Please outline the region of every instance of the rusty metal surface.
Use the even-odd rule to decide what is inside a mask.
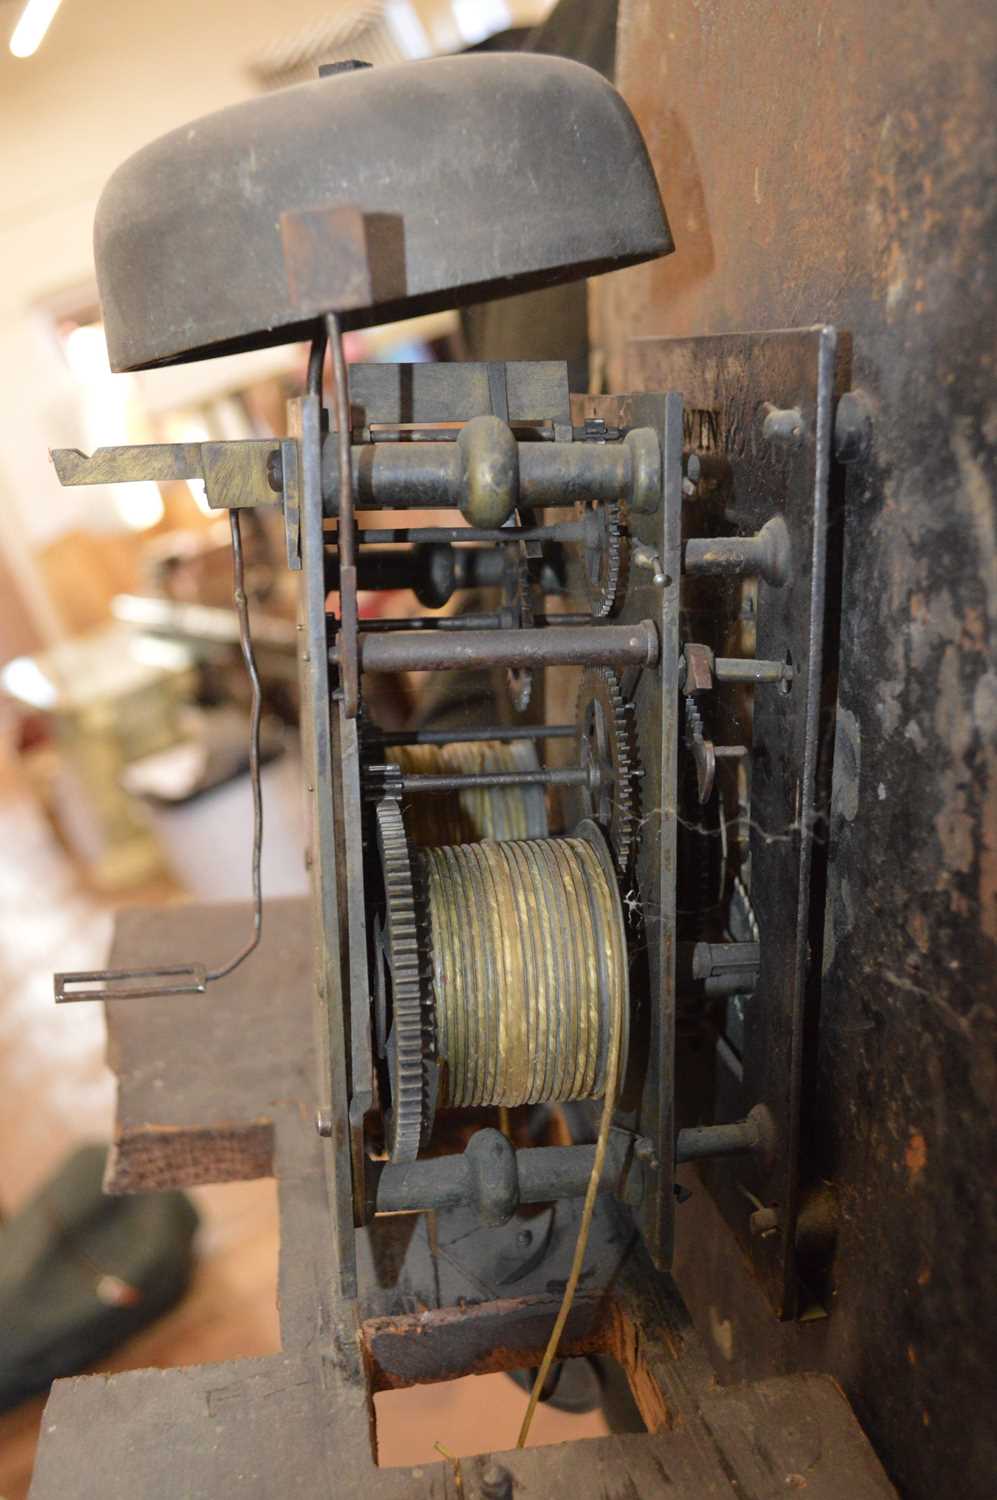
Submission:
[[[342,310],[371,305],[372,296],[366,227],[363,213],[354,206],[344,204],[335,207],[282,213],[280,220],[283,255],[291,304],[306,314],[311,309]]]
[[[696,334],[829,320],[851,335],[851,385],[866,392],[873,411],[873,451],[834,480],[831,526],[844,551],[837,714],[821,726],[835,753],[821,1010],[807,1049],[808,1165],[837,1183],[841,1206],[832,1313],[825,1329],[776,1332],[751,1304],[751,1290],[709,1240],[679,1241],[679,1271],[726,1372],[737,1378],[770,1361],[818,1360],[840,1378],[888,1467],[912,1497],[947,1493],[956,1474],[962,1495],[989,1496],[997,1467],[990,1397],[995,1359],[992,1287],[997,1231],[994,1191],[994,837],[994,681],[987,654],[995,604],[992,472],[995,151],[993,95],[997,18],[983,1],[777,4],[628,0],[621,16],[617,79],[640,124],[667,195],[678,248],[667,264],[632,272],[598,290],[596,308],[616,385],[625,341],[634,334]]]

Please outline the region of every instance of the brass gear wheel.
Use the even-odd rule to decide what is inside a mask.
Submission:
[[[591,611],[593,618],[604,618],[611,614],[619,595],[623,564],[623,531],[621,506],[614,502],[582,502],[578,512],[584,524],[585,536],[583,547],[586,580]]]
[[[701,805],[705,804],[711,796],[715,782],[716,768],[715,746],[705,737],[702,717],[694,697],[688,694],[685,699],[685,744],[692,756],[696,771],[698,800]]]
[[[637,747],[632,713],[622,694],[616,673],[611,668],[589,668],[584,671],[579,687],[577,717],[577,739],[580,764],[590,771],[590,783],[579,789],[580,816],[593,819],[606,833],[618,868],[622,873],[628,866],[633,850],[637,827],[636,782],[638,776]]]
[[[375,932],[380,1050],[387,1065],[391,1108],[385,1111],[386,1143],[392,1162],[414,1162],[432,1123],[434,1101],[432,1095],[435,1073],[429,1041],[432,1028],[431,990],[422,959],[423,921],[407,837],[398,802],[388,796],[376,806],[377,843],[384,888],[384,918]]]

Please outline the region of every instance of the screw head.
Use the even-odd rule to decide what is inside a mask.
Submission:
[[[776,1232],[779,1226],[778,1213],[774,1207],[769,1206],[759,1208],[753,1211],[749,1218],[749,1229],[753,1237],[765,1238]]]
[[[533,1238],[532,1230],[524,1229],[518,1232],[516,1238],[516,1244],[519,1249],[527,1249],[532,1244]]]
[[[512,1492],[512,1477],[509,1471],[496,1462],[490,1461],[482,1472],[480,1493],[483,1500],[511,1500]]]
[[[835,415],[834,434],[835,458],[841,463],[846,464],[863,460],[869,456],[872,444],[872,410],[868,399],[861,390],[845,392],[840,398]]]
[[[657,1166],[653,1141],[647,1137],[638,1137],[634,1143],[634,1155],[636,1159],[649,1165]]]
[[[801,441],[803,433],[803,419],[801,411],[798,407],[779,409],[768,402],[763,424],[763,435],[766,439],[794,447]]]
[[[325,1138],[331,1138],[333,1131],[333,1119],[331,1110],[320,1108],[316,1110],[315,1121],[315,1127],[319,1136]]]

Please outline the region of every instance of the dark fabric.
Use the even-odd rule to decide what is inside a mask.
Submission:
[[[79,1373],[172,1307],[185,1293],[193,1266],[193,1240],[199,1217],[189,1199],[178,1191],[110,1198],[101,1191],[107,1149],[93,1145],[76,1151],[25,1207],[0,1229],[0,1411],[48,1388],[54,1379]]]

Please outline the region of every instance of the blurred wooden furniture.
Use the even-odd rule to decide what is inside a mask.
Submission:
[[[184,647],[176,643],[144,642],[127,626],[111,624],[32,656],[9,662],[2,675],[4,690],[24,707],[47,719],[60,757],[55,775],[35,787],[61,835],[99,890],[119,891],[147,880],[163,870],[162,856],[140,804],[121,785],[121,772],[131,762],[176,743],[184,737],[179,713],[194,691],[193,659]]]

